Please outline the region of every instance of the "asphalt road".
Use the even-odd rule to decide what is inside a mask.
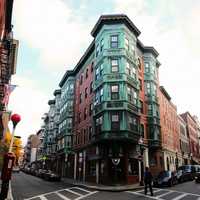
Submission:
[[[17,174],[13,174],[12,187],[12,191],[14,200],[70,200],[78,200],[80,199],[87,200],[144,200],[154,199],[161,200],[200,200],[200,185],[193,182],[188,182],[180,184],[170,188],[154,188],[154,196],[152,197],[148,195],[146,197],[143,190],[136,191],[116,192],[109,192],[97,191],[80,187],[76,187],[72,185],[62,182],[48,182],[36,177],[22,173]]]

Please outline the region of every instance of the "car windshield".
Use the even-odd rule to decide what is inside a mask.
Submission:
[[[158,176],[159,178],[168,177],[170,176],[170,171],[163,171],[161,172],[160,172]]]

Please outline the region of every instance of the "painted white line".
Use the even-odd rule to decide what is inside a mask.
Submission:
[[[80,197],[79,197],[74,200],[79,200],[94,194],[99,192],[97,191],[93,191],[95,192],[90,192],[90,193]]]
[[[179,196],[172,199],[170,200],[179,200],[188,195],[189,194],[183,193],[185,194],[179,195]]]
[[[152,199],[159,199],[157,198],[156,197],[147,195],[140,193],[129,191],[125,191],[128,193],[134,194],[140,196],[146,197]]]
[[[174,192],[170,191],[168,192],[167,192],[163,194],[156,196],[158,198],[162,197],[171,193],[172,193]]]
[[[63,195],[57,192],[55,192],[58,196],[65,200],[70,200],[70,199]]]
[[[64,190],[74,194],[78,196],[82,196],[82,194],[80,194],[71,190],[72,189],[64,189]]]
[[[86,190],[82,188],[77,187],[73,187],[73,188],[84,191],[85,192],[90,193],[91,191]]]
[[[40,200],[49,200],[47,198],[43,196],[38,196],[42,199]]]

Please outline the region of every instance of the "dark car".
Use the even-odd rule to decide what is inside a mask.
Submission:
[[[61,179],[60,175],[57,174],[50,170],[49,170],[44,174],[43,178],[48,181],[60,181]]]
[[[190,173],[187,171],[182,170],[178,170],[177,173],[177,179],[179,183],[180,183],[191,180],[192,178],[191,173]]]
[[[158,176],[154,179],[154,186],[168,186],[170,187],[176,184],[177,184],[178,180],[177,179],[177,174],[175,172],[169,171],[164,171],[160,172]]]
[[[200,172],[197,172],[195,177],[195,181],[196,183],[200,183]]]
[[[188,181],[189,180],[194,180],[194,179],[196,172],[196,167],[192,165],[184,165],[182,166],[181,166],[177,169],[179,170],[177,171],[182,170],[184,175],[184,179]]]

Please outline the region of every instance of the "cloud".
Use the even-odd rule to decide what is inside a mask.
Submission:
[[[193,1],[183,1],[179,0],[175,1],[167,1],[127,0],[125,1],[115,0],[115,13],[124,13],[128,15],[135,24],[141,31],[140,40],[146,45],[154,46],[158,51],[160,55],[158,58],[162,64],[160,68],[160,79],[161,85],[164,85],[173,99],[172,100],[177,105],[179,113],[188,110],[193,114],[200,116],[197,110],[199,106],[200,96],[197,92],[199,89],[200,81],[199,77],[200,71],[200,58],[199,54],[200,50],[200,27],[197,26],[200,20],[199,9],[200,11],[200,2],[195,0]]]
[[[41,91],[40,89],[34,81],[27,78],[26,77],[14,76],[12,82],[14,84],[18,85],[18,86],[11,94],[10,98],[9,107],[8,109],[13,111],[13,113],[17,113],[21,115],[22,120],[21,121],[18,125],[16,131],[16,135],[20,135],[21,136],[23,140],[23,144],[25,144],[26,138],[31,134],[35,134],[37,130],[41,127],[42,120],[41,119],[42,115],[47,111],[48,107],[47,103],[48,99],[48,95]]]
[[[14,6],[14,18],[13,16],[15,27],[16,27],[15,32],[16,37],[24,41],[32,48],[39,50],[40,60],[43,64],[44,68],[49,69],[47,70],[57,71],[64,68],[64,66],[72,66],[76,64],[77,60],[81,55],[80,49],[88,45],[90,40],[92,39],[89,34],[89,26],[86,21],[83,22],[79,16],[65,3],[61,0],[27,0],[16,0]]]

